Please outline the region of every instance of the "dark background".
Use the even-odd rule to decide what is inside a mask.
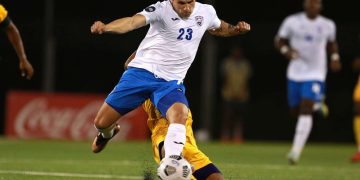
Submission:
[[[53,31],[56,41],[55,92],[96,93],[108,94],[117,82],[123,71],[123,64],[125,60],[137,47],[146,33],[147,27],[122,35],[107,34],[100,36],[92,35],[89,30],[92,23],[96,20],[109,22],[117,18],[133,15],[156,1],[118,1],[114,0],[104,1],[97,1],[91,0],[85,1],[55,0],[55,14]],[[213,3],[220,18],[234,24],[240,20],[244,20],[252,24],[252,31],[245,36],[228,38],[215,38],[218,45],[217,62],[219,67],[221,58],[226,56],[233,45],[239,45],[243,47],[247,56],[251,61],[254,73],[250,82],[251,94],[251,99],[245,123],[245,138],[251,140],[290,140],[293,136],[295,121],[289,117],[286,102],[286,71],[287,61],[273,48],[273,39],[282,20],[288,15],[302,10],[302,0],[242,1],[232,1],[218,0]],[[352,119],[352,92],[358,75],[351,70],[351,62],[357,53],[357,43],[360,30],[360,17],[355,0],[332,1],[323,0],[324,8],[323,15],[334,20],[337,25],[337,37],[339,42],[341,58],[344,66],[341,73],[329,73],[327,80],[327,100],[330,110],[330,118],[322,121],[315,121],[310,141],[353,142]],[[21,90],[42,91],[44,74],[44,28],[45,0],[29,0],[25,1],[0,1],[9,10],[9,15],[20,30],[28,57],[37,72],[31,81],[23,80],[20,76],[16,54],[3,32],[0,35],[0,76],[1,96],[0,100],[1,118],[0,133],[4,125],[5,93],[10,90]],[[187,87],[187,94],[194,117],[194,129],[200,128],[201,95],[202,89],[201,85],[202,65],[207,62],[202,59],[205,44],[201,44],[197,57],[189,71],[185,83]],[[214,120],[213,137],[217,138],[221,111],[220,91],[216,88],[217,99],[213,111]],[[217,74],[216,87],[220,84],[219,72],[212,72]]]

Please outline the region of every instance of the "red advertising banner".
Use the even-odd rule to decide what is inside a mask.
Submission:
[[[73,94],[61,93],[51,93],[29,92],[12,91],[7,94],[7,101],[5,133],[6,137],[15,137],[29,139],[37,138],[56,139],[83,140],[87,140],[92,139],[96,136],[97,132],[93,124],[96,114],[103,102],[105,97],[101,95]],[[148,115],[137,109],[121,118],[118,122],[121,126],[121,130],[115,139],[128,140],[143,140],[148,138],[148,131],[146,120]]]

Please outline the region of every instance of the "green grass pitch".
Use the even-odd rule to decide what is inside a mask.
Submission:
[[[144,172],[150,172],[154,174],[157,166],[152,158],[151,144],[148,142],[110,142],[105,150],[99,154],[93,154],[90,149],[91,142],[52,141],[40,140],[19,140],[0,138],[0,180],[16,180],[31,179],[51,180],[56,179],[65,180],[74,179],[78,180],[85,179],[144,179]],[[355,150],[354,144],[323,144],[311,143],[306,146],[299,164],[295,166],[288,166],[285,154],[290,147],[290,143],[276,142],[250,142],[240,145],[220,144],[215,142],[213,143],[200,143],[199,146],[222,171],[226,179],[239,180],[243,179],[268,180],[294,179],[339,180],[356,180],[360,179],[360,164],[353,164],[348,160]]]

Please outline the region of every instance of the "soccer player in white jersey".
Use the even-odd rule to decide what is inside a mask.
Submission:
[[[291,150],[288,155],[289,164],[296,164],[298,161],[311,130],[313,122],[312,115],[314,104],[321,102],[324,95],[325,81],[327,70],[327,49],[329,50],[330,58],[330,68],[334,71],[339,71],[341,66],[336,39],[336,27],[333,21],[320,15],[322,4],[322,0],[304,0],[304,12],[297,13],[289,16],[284,20],[278,32],[276,39],[276,46],[281,53],[290,60],[287,71],[288,85],[288,102],[290,107],[291,113],[297,117],[297,122],[295,134]]]
[[[170,123],[164,142],[165,157],[176,156],[181,155],[186,139],[186,131],[185,124],[188,114],[188,102],[185,96],[185,88],[182,82],[190,66],[194,59],[201,39],[205,32],[208,31],[213,35],[224,36],[233,36],[243,34],[250,31],[250,25],[243,21],[234,26],[229,24],[218,18],[215,9],[210,5],[199,3],[194,0],[169,0],[156,3],[147,7],[142,11],[130,17],[121,18],[106,24],[100,21],[96,21],[91,27],[91,32],[95,34],[100,34],[108,32],[123,34],[128,32],[150,24],[150,27],[147,34],[136,51],[136,55],[129,65],[127,70],[123,74],[119,82],[105,100],[94,121],[95,126],[99,131],[92,145],[92,149],[94,153],[100,152],[104,148],[106,144],[121,128],[115,123],[121,116],[138,107],[149,97],[153,103],[161,113]]]

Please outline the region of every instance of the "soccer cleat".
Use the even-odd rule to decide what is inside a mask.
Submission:
[[[297,164],[299,160],[299,156],[292,152],[291,152],[289,153],[288,153],[287,157],[289,165],[296,165]]]
[[[326,103],[324,102],[320,102],[322,103],[315,104],[314,107],[316,106],[315,110],[314,111],[314,115],[321,119],[327,119],[329,115],[329,109]]]
[[[120,125],[116,124],[114,128],[114,130],[113,134],[111,138],[104,138],[100,132],[98,134],[95,138],[92,144],[92,149],[93,153],[98,153],[102,151],[105,147],[109,140],[113,138],[120,130]]]
[[[328,118],[329,114],[329,109],[326,103],[324,102],[322,103],[321,104],[321,111],[320,111],[323,118],[326,119]]]
[[[360,152],[357,152],[352,156],[351,161],[353,163],[360,163]]]

